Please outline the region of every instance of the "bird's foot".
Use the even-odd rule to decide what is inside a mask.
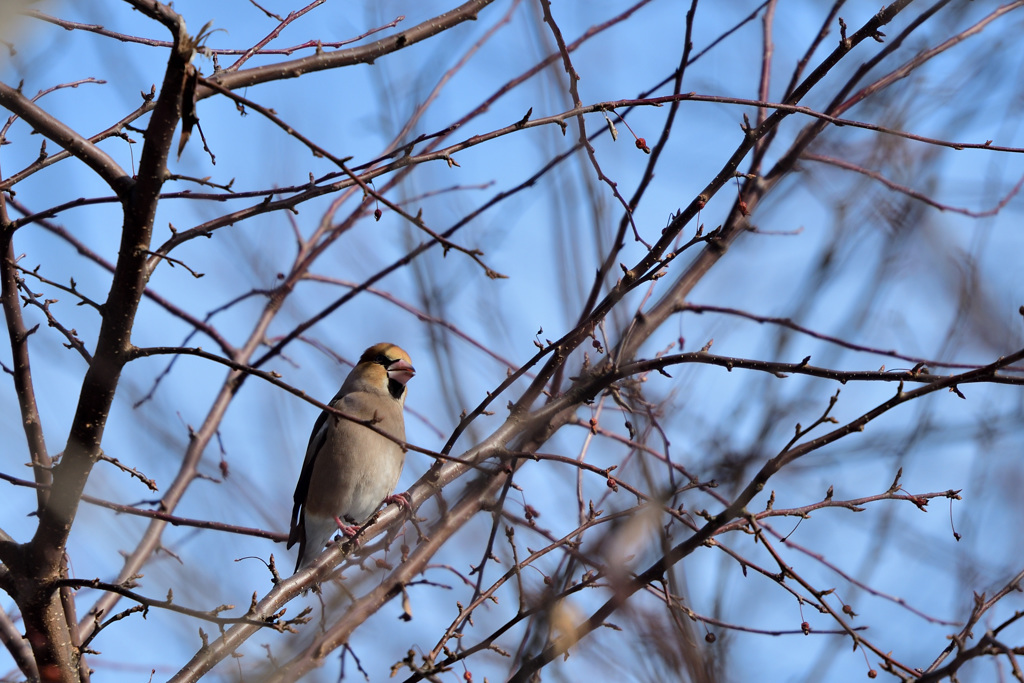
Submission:
[[[393,503],[403,508],[407,511],[411,511],[411,504],[408,498],[408,492],[394,494],[385,498],[383,502],[386,505]]]
[[[334,516],[334,520],[340,532],[347,538],[352,540],[358,547],[359,541],[356,537],[361,527],[357,525],[351,525],[345,524],[338,516]]]

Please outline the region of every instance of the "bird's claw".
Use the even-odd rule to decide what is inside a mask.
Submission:
[[[408,492],[391,495],[385,498],[383,502],[386,505],[394,503],[407,511],[411,511],[412,507],[408,497]]]
[[[334,516],[334,520],[339,530],[347,539],[351,539],[358,547],[360,539],[356,538],[360,530],[359,525],[351,525],[345,524],[338,516]]]

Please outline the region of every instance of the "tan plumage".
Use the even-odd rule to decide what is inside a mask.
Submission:
[[[299,543],[299,555],[295,571],[309,566],[318,556],[342,523],[357,525],[366,521],[392,493],[398,481],[404,462],[404,451],[400,445],[363,425],[334,416],[325,411],[319,417],[313,427],[300,476],[293,497],[294,502],[287,548]],[[357,419],[375,420],[374,426],[401,441],[405,440],[403,409],[406,395],[406,383],[415,373],[408,354],[394,344],[380,343],[366,350],[329,405]]]

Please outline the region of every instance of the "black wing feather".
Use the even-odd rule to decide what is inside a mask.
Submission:
[[[323,410],[314,424],[307,447],[306,456],[293,496],[293,507],[289,537],[286,548],[290,548],[297,542],[304,544],[304,526],[303,521],[300,517],[300,510],[304,507],[316,458],[326,438],[326,432],[323,428],[331,415]],[[331,406],[340,397],[340,393],[332,399]]]

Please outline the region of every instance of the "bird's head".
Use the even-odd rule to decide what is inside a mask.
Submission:
[[[403,349],[393,344],[387,343],[381,343],[368,348],[362,355],[352,374],[366,381],[378,390],[386,389],[391,396],[398,400],[404,400],[406,384],[416,373],[409,356]]]

